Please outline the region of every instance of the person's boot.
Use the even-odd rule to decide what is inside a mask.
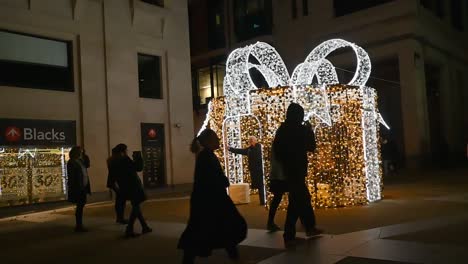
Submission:
[[[267,225],[267,229],[268,231],[274,233],[272,232],[276,232],[282,229],[277,225],[274,223],[268,223]]]
[[[142,229],[142,234],[146,234],[152,232],[153,231],[151,227],[150,229],[150,227],[146,225],[146,227],[145,225]]]
[[[123,219],[118,219],[117,218],[116,223],[124,225],[126,225],[130,222],[128,220],[121,218]]]
[[[297,246],[297,242],[296,239],[284,238],[284,244],[286,249],[293,249]]]
[[[226,248],[226,250],[230,259],[233,260],[239,260],[240,258],[240,256],[239,251],[237,246],[234,246]]]
[[[323,233],[323,230],[319,229],[314,227],[315,228],[312,228],[308,230],[306,230],[306,235],[307,237],[311,237],[319,235]]]
[[[125,233],[125,238],[134,238],[138,236],[140,234],[135,233],[133,229],[133,227],[127,226]]]
[[[82,233],[90,231],[89,230],[85,228],[81,225],[77,226],[76,226],[74,230],[74,232],[78,233]]]
[[[295,235],[285,234],[283,234],[284,244],[286,249],[294,249],[297,245],[297,241]]]
[[[185,251],[183,257],[183,259],[182,264],[194,264],[195,262],[195,256],[192,254]]]

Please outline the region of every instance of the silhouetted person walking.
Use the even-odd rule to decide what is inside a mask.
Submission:
[[[238,259],[239,255],[237,245],[246,238],[247,232],[247,226],[245,221],[228,195],[226,189],[229,185],[229,182],[223,171],[220,163],[213,151],[219,148],[219,139],[214,131],[210,129],[206,129],[196,138],[192,141],[191,151],[197,155],[195,169],[193,191],[191,195],[190,206],[190,216],[188,224],[179,241],[178,248],[184,250],[183,264],[194,263],[195,257],[206,257],[210,256],[213,249],[223,248],[227,250],[228,254],[231,259]]]
[[[90,183],[88,175],[87,170],[90,166],[90,161],[88,156],[87,156],[82,148],[78,146],[74,146],[69,153],[69,160],[67,163],[67,174],[68,178],[67,185],[68,201],[72,203],[76,204],[75,219],[76,221],[75,232],[87,232],[83,225],[83,213],[84,207],[87,201],[87,195],[91,193]]]
[[[273,195],[273,198],[270,204],[269,214],[268,215],[267,230],[271,232],[275,232],[281,229],[275,224],[274,220],[278,207],[281,202],[282,198],[284,194],[288,189],[285,174],[284,176],[282,165],[278,161],[275,155],[274,149],[272,147],[271,156],[270,169],[269,186],[270,191]]]
[[[392,175],[396,173],[396,165],[398,157],[398,151],[396,143],[388,136],[382,136],[381,145],[381,153],[383,164],[383,172],[384,176],[387,176]]]
[[[305,183],[305,177],[307,176],[308,160],[307,152],[312,152],[316,149],[315,135],[309,123],[303,126],[304,110],[299,104],[293,103],[287,109],[286,119],[277,131],[273,144],[273,149],[276,157],[283,167],[283,173],[285,174],[289,191],[289,201],[285,226],[283,238],[286,246],[291,246],[295,240],[296,236],[296,223],[299,217],[302,219],[306,232],[307,236],[312,236],[323,232],[316,228],[315,216],[311,204],[309,191]]]
[[[111,160],[110,165],[110,174],[115,176],[118,189],[124,199],[130,201],[132,206],[132,210],[130,215],[129,222],[126,229],[125,236],[128,238],[138,236],[134,231],[134,224],[136,219],[138,219],[142,227],[142,234],[152,232],[152,229],[147,224],[141,212],[140,204],[146,200],[146,196],[140,179],[137,173],[143,169],[143,160],[139,157],[134,157],[134,161],[127,155],[127,146],[124,144],[119,144],[114,148],[117,154],[116,158]]]
[[[251,180],[251,189],[258,189],[260,205],[265,205],[265,199],[264,178],[263,171],[262,150],[261,145],[257,141],[256,137],[250,135],[249,140],[249,147],[241,149],[229,147],[229,151],[236,154],[246,155],[248,158],[248,166],[250,174]]]
[[[119,158],[119,154],[116,149],[117,148],[113,148],[112,151],[112,156],[108,158],[107,163],[108,168],[108,172],[107,187],[114,191],[115,195],[115,203],[114,207],[116,215],[116,223],[123,224],[128,224],[128,220],[125,219],[124,214],[126,205],[126,201],[118,186],[116,178],[116,175],[111,174],[110,165],[113,159]]]

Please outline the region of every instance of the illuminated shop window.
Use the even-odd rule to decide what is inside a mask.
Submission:
[[[24,147],[0,147],[0,207],[30,204],[51,201],[57,201],[66,199],[66,165],[70,148]]]

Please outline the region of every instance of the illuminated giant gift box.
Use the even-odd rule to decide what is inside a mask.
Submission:
[[[377,109],[377,96],[374,89],[364,86],[370,74],[371,66],[369,57],[363,49],[356,45],[340,39],[332,39],[321,44],[312,51],[303,63],[299,64],[290,77],[282,59],[273,47],[261,42],[233,51],[227,60],[224,84],[225,96],[214,99],[208,106],[208,114],[201,131],[208,126],[222,137],[221,148],[216,153],[223,162],[228,178],[233,185],[250,181],[247,158],[227,152],[225,146],[236,147],[245,147],[248,136],[256,136],[263,147],[263,166],[266,184],[268,181],[270,168],[271,146],[276,131],[285,117],[286,109],[292,101],[304,106],[306,115],[304,120],[312,123],[316,135],[317,149],[315,153],[309,155],[309,167],[307,181],[314,207],[335,207],[365,204],[382,199],[382,176],[380,160],[379,122],[388,128]],[[353,79],[346,85],[339,83],[334,67],[326,58],[332,51],[343,47],[351,47],[356,53],[358,66]],[[248,71],[253,68],[257,69],[264,77],[270,88],[257,88],[253,82]],[[314,78],[319,82],[315,85],[311,85]],[[271,194],[266,192],[270,199]]]

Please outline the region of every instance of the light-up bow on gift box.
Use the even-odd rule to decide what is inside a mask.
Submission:
[[[271,146],[276,130],[284,120],[287,107],[292,102],[300,103],[305,109],[305,119],[313,124],[316,135],[317,151],[309,157],[309,170],[307,180],[314,205],[318,207],[333,207],[363,204],[381,199],[382,181],[380,160],[379,123],[389,128],[378,111],[375,89],[365,86],[371,72],[371,64],[369,56],[361,47],[341,39],[333,39],[324,42],[311,51],[303,63],[299,64],[290,76],[282,59],[275,49],[267,43],[261,42],[234,50],[229,56],[226,63],[226,75],[224,79],[224,97],[216,98],[209,103],[207,116],[200,131],[208,126],[223,137],[222,146],[242,147],[242,143],[251,135],[257,136],[263,146],[265,179],[268,183]],[[357,57],[357,69],[349,84],[340,84],[335,67],[325,58],[335,50],[344,47],[351,47]],[[223,147],[216,154],[223,160],[228,178],[234,184],[250,181],[246,159],[240,156],[229,153]],[[256,86],[250,74],[253,69],[261,73],[267,84],[268,88],[260,88]]]

